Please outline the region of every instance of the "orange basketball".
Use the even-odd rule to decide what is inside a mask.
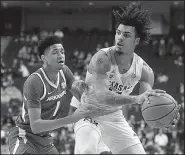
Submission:
[[[161,96],[149,96],[149,103],[144,102],[142,105],[141,112],[142,110],[142,115],[145,121],[150,127],[155,128],[161,128],[166,127],[171,124],[173,120],[176,115],[177,108],[178,106],[175,101],[173,97],[170,95],[166,93],[164,94],[159,95]]]

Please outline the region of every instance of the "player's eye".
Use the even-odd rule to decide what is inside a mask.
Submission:
[[[53,55],[57,54],[57,51],[55,49],[52,53]]]
[[[121,31],[116,30],[118,31],[115,32],[119,35],[121,35]]]
[[[124,36],[125,37],[127,38],[131,36],[129,34],[125,33]]]
[[[64,54],[65,52],[62,48],[60,51],[61,54]]]

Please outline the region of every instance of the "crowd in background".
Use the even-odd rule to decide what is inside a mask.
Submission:
[[[25,78],[29,76],[33,71],[29,70],[30,66],[33,66],[37,64],[41,64],[40,60],[37,56],[37,52],[38,40],[42,39],[47,36],[55,34],[59,36],[63,39],[68,36],[60,30],[56,30],[58,31],[52,32],[43,31],[39,34],[21,33],[20,36],[13,38],[12,41],[19,46],[16,57],[14,57],[12,65],[8,66],[7,67],[3,59],[1,61],[1,74],[2,72],[1,81],[1,144],[5,147],[7,140],[7,135],[10,128],[15,125],[15,120],[17,115],[21,112],[22,98],[21,90],[16,88],[14,79],[20,78],[24,77]],[[180,87],[179,92],[181,95],[181,101],[179,101],[182,106],[180,113],[181,113],[181,118],[177,126],[174,130],[169,131],[153,129],[149,128],[146,124],[142,118],[140,108],[139,106],[129,107],[128,116],[128,121],[130,125],[133,129],[138,135],[148,155],[149,154],[183,154],[184,152],[184,108],[184,83],[179,83]],[[103,43],[97,43],[91,51],[87,51],[73,47],[73,51],[68,55],[68,61],[69,65],[73,72],[76,79],[84,79],[86,74],[87,66],[90,61],[93,54],[100,49],[111,46],[112,42],[105,40]],[[161,38],[152,40],[150,45],[157,57],[161,57],[175,55],[174,64],[183,67],[184,65],[184,49],[180,46],[174,42],[173,38],[169,37],[166,42],[162,36]],[[54,131],[51,133],[54,138],[54,143],[61,154],[72,154],[74,150],[74,136],[72,124],[62,128]],[[168,82],[169,77],[163,73],[156,73],[156,82],[160,83],[164,83]],[[183,43],[184,41],[182,36]]]

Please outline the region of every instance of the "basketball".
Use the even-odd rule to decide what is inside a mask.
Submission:
[[[144,102],[141,107],[142,115],[145,121],[150,127],[155,128],[161,128],[166,127],[171,124],[176,114],[177,108],[178,107],[177,103],[176,103],[174,98],[170,95],[166,93],[164,94],[159,95],[161,96],[149,96],[149,103]]]

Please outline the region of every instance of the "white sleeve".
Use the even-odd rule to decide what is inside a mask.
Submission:
[[[73,96],[70,103],[71,106],[78,108],[81,103],[79,102],[75,96]]]

